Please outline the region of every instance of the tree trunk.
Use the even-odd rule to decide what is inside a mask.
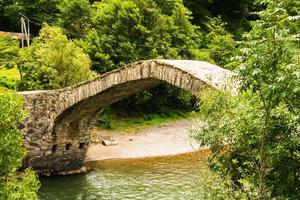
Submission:
[[[264,195],[265,173],[265,139],[267,135],[268,130],[269,118],[270,120],[271,101],[273,96],[273,92],[271,92],[271,93],[268,100],[268,105],[264,104],[264,111],[265,109],[264,118],[264,124],[260,134],[261,137],[260,142],[259,152],[260,154],[260,158],[259,165],[260,163],[259,172],[259,193],[258,195],[259,199],[264,199]]]

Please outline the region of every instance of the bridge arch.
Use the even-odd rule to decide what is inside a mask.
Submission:
[[[176,60],[148,60],[133,63],[119,69],[104,74],[93,80],[70,87],[58,90],[19,92],[25,98],[25,106],[31,114],[22,122],[20,127],[25,137],[25,146],[28,151],[28,155],[24,165],[32,167],[42,174],[55,174],[77,172],[81,168],[86,152],[89,141],[90,129],[93,120],[100,109],[140,91],[154,87],[162,82],[166,82],[193,93],[197,93],[206,87],[213,87],[217,89],[225,89],[235,93],[236,88],[231,82],[232,72],[206,62],[198,61]]]

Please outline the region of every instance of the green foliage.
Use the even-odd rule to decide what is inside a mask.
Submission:
[[[299,51],[299,42],[296,38],[295,26],[297,25],[286,9],[297,2],[292,0],[280,1],[258,1],[266,6],[266,10],[257,13],[260,19],[253,23],[253,28],[249,33],[245,35],[245,40],[242,44],[243,46],[241,55],[238,60],[242,62],[239,72],[242,82],[242,89],[251,91],[257,94],[262,105],[263,114],[261,118],[265,121],[260,131],[259,144],[259,197],[263,199],[266,195],[265,189],[269,189],[268,179],[270,175],[269,170],[277,174],[273,178],[280,178],[281,183],[277,183],[276,179],[269,181],[273,183],[271,195],[277,196],[282,195],[288,198],[294,198],[296,193],[298,199],[300,192],[293,184],[300,184],[291,179],[290,181],[290,176],[297,177],[297,174],[293,174],[296,166],[299,168],[299,163],[289,154],[300,154],[293,147],[299,147],[299,136],[295,135],[294,137],[287,134],[296,134],[296,131],[292,128],[297,119],[299,124],[299,107],[300,87],[299,83],[300,73],[300,64],[298,55]],[[279,168],[273,162],[287,152],[291,168],[287,169]],[[271,140],[274,136],[278,138],[282,137],[283,144],[276,146],[276,139]],[[277,148],[282,150],[282,154],[276,155]],[[279,112],[277,118],[274,117],[274,112]],[[286,131],[279,129],[279,127],[285,127]],[[284,159],[278,159],[282,162],[288,162]],[[299,14],[299,10],[293,14]],[[289,143],[296,145],[291,147]],[[273,143],[269,144],[270,139]],[[274,126],[278,126],[278,130]],[[273,144],[273,148],[269,147]]]
[[[18,40],[16,40],[10,37],[11,36],[0,35],[0,67],[5,67],[10,68],[15,67],[15,63],[17,58],[18,58],[19,49],[19,45]]]
[[[197,27],[193,26],[189,21],[190,17],[190,13],[183,5],[180,1],[156,1],[144,0],[140,1],[136,0],[106,0],[94,4],[95,9],[92,14],[92,28],[84,40],[79,42],[89,54],[93,62],[93,69],[101,73],[106,72],[110,70],[138,60],[158,58],[168,58],[195,59],[192,49],[197,49],[197,44],[201,37],[197,31]]]
[[[45,22],[52,25],[57,24],[62,25],[72,37],[77,36],[73,33],[80,34],[85,33],[86,26],[89,22],[88,14],[91,4],[100,1],[74,0],[70,1],[50,0],[38,0],[34,1],[22,0],[1,0],[0,3],[0,26],[2,30],[13,31],[15,32],[20,30],[19,13],[23,13],[32,20],[40,23]],[[219,14],[229,25],[230,30],[235,33],[237,29],[247,29],[251,11],[255,10],[256,6],[253,5],[254,0],[240,0],[236,1],[226,0],[183,0],[185,6],[192,11],[193,20],[193,24],[200,25],[204,30],[210,17],[217,17]],[[174,0],[153,0],[162,9],[164,13],[169,15],[173,10],[175,3],[182,3],[182,1]],[[36,35],[41,27],[35,23],[31,23],[31,31]],[[85,22],[82,20],[88,20]]]
[[[90,69],[90,58],[84,53],[82,49],[78,47],[64,35],[61,29],[57,27],[51,27],[46,24],[40,32],[39,37],[36,38],[30,47],[25,48],[21,53],[21,57],[22,59],[19,64],[23,77],[20,83],[20,89],[23,90],[50,89],[55,89],[70,86],[89,79],[92,78],[92,73]]]
[[[0,116],[1,138],[1,165],[0,172],[1,176],[8,172],[15,171],[21,164],[24,154],[23,150],[19,148],[15,148],[15,146],[20,146],[22,139],[21,135],[17,129],[16,124],[19,119],[23,118],[24,114],[22,108],[23,103],[20,97],[16,94],[4,89],[1,89],[0,103]]]
[[[41,22],[46,22],[51,24],[56,21],[56,14],[58,13],[58,9],[56,7],[60,0],[37,0],[33,1],[23,0],[0,0],[0,26],[2,31],[20,32],[20,13],[25,15],[34,21]],[[36,34],[41,27],[35,23],[31,23],[31,33]]]
[[[5,67],[0,67],[0,76],[5,77],[12,80],[19,80],[20,78],[20,74],[17,68],[13,68],[9,69]]]
[[[202,124],[193,130],[199,140],[204,144],[210,146],[213,152],[210,161],[210,168],[226,181],[227,176],[231,182],[226,186],[245,194],[250,199],[264,199],[268,198],[289,199],[300,199],[299,183],[299,170],[300,166],[299,151],[300,147],[299,126],[299,100],[300,94],[299,75],[299,61],[298,57],[299,47],[295,35],[296,25],[286,8],[291,6],[294,1],[289,1],[261,1],[266,6],[265,10],[257,13],[260,19],[255,22],[251,31],[246,35],[245,39],[241,44],[241,52],[237,58],[238,62],[242,63],[239,69],[239,76],[242,89],[241,94],[234,97],[222,92],[214,92],[210,91],[202,95],[201,102]]]
[[[221,16],[224,21],[228,23],[227,30],[234,34],[238,38],[240,38],[241,32],[246,31],[244,30],[249,30],[249,21],[253,18],[250,13],[259,9],[260,9],[260,6],[254,5],[255,0],[238,0],[234,1],[230,0],[184,0],[185,6],[192,11],[193,20],[191,21],[195,24],[199,25],[202,29],[206,31],[210,20],[210,18]]]
[[[244,90],[249,89],[260,94],[261,100],[267,104],[267,103],[270,98],[272,108],[282,101],[283,101],[295,109],[299,107],[299,101],[298,101],[300,95],[299,80],[300,76],[299,71],[300,64],[299,59],[299,41],[296,40],[296,34],[295,30],[297,25],[296,21],[292,20],[285,8],[294,0],[288,1],[263,1],[264,3],[268,2],[268,8],[264,11],[256,13],[262,18],[253,23],[253,28],[249,33],[245,34],[245,41],[240,45],[242,46],[240,55],[237,57],[238,61],[242,63],[239,72],[241,76]]]
[[[15,68],[9,69],[0,67],[0,86],[15,90],[16,90],[20,79],[20,75],[18,70]]]
[[[24,199],[26,200],[37,199],[37,192],[39,187],[39,183],[34,172],[28,169],[24,172],[17,172],[21,165],[22,161],[25,156],[25,150],[21,147],[23,138],[16,125],[24,116],[24,112],[22,108],[23,104],[21,97],[17,94],[4,88],[0,88],[0,199]]]
[[[18,85],[18,81],[11,79],[6,78],[8,77],[4,77],[0,76],[0,87],[4,87],[10,89],[16,90]]]
[[[127,132],[133,132],[160,125],[176,120],[184,118],[193,117],[197,114],[193,112],[191,112],[178,110],[174,109],[170,109],[164,112],[158,113],[139,113],[134,115],[126,113],[120,113],[120,110],[113,107],[102,110],[98,115],[97,118],[97,127],[107,129],[107,130]]]
[[[234,54],[235,49],[236,47],[236,43],[233,39],[233,35],[226,31],[225,28],[225,23],[223,22],[222,21],[220,17],[216,18],[212,18],[209,23],[208,26],[209,33],[205,36],[205,44],[207,48],[210,52],[210,57],[220,66],[227,67],[225,66],[231,62],[231,58]]]
[[[113,127],[113,121],[109,111],[110,110],[104,109],[98,114],[97,118],[97,122],[102,126],[104,126],[104,128],[108,129],[112,129]]]
[[[15,172],[15,174],[10,174],[4,178],[7,180],[4,180],[1,176],[0,181],[0,198],[2,199],[17,200],[31,200],[38,199],[37,194],[39,186],[40,188],[40,184],[37,180],[37,177],[35,173],[31,170],[30,169],[26,169],[23,173]]]
[[[19,45],[18,40],[16,40],[10,37],[11,36],[0,35],[0,86],[12,89],[16,89],[18,82],[18,78],[14,78],[17,76],[14,74],[8,74],[9,71],[12,70],[17,67],[17,63],[19,58]]]
[[[191,191],[188,199],[207,200],[246,200],[250,199],[245,192],[241,191],[236,188],[232,187],[233,184],[231,179],[230,178],[223,175],[221,179],[220,174],[218,174],[207,169],[207,170],[202,172],[202,175],[198,181],[199,182],[199,186]]]
[[[72,37],[76,37],[77,38],[86,34],[90,27],[90,23],[92,7],[89,1],[87,0],[62,0],[57,6],[58,10],[59,9],[57,25],[58,25],[66,30],[67,30],[68,35]]]
[[[203,49],[198,49],[192,50],[192,52],[196,59],[197,58],[199,60],[208,62],[212,64],[216,64],[215,60],[211,57],[211,50],[209,49],[201,48]]]
[[[115,103],[112,106],[113,109],[119,110],[119,114],[122,116],[124,112],[129,116],[140,115],[150,113],[157,113],[155,114],[165,113],[169,110],[179,109],[187,111],[191,111],[195,108],[194,104],[195,100],[194,96],[188,92],[180,89],[174,86],[167,84],[163,84],[147,91],[143,91],[136,94],[128,98]]]
[[[240,195],[246,196],[251,199],[259,198],[259,182],[261,153],[259,148],[261,141],[261,131],[265,126],[263,118],[264,114],[263,104],[261,102],[259,96],[253,93],[246,93],[233,97],[228,93],[220,92],[209,90],[201,94],[200,111],[200,122],[190,130],[203,145],[208,145],[212,151],[209,161],[210,168],[220,177],[224,188],[220,188],[220,185],[209,187],[211,193],[221,190],[227,195],[235,192]],[[300,142],[297,132],[297,118],[289,112],[286,104],[280,103],[270,114],[270,123],[268,127],[269,132],[265,139],[265,149],[266,165],[265,185],[264,198],[278,197],[285,198],[299,198],[299,177],[298,170],[300,166],[299,152]]]

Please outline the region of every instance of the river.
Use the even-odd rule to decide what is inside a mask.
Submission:
[[[41,177],[41,188],[39,192],[39,198],[42,200],[108,200],[140,199],[159,200],[194,199],[193,195],[198,189],[207,167],[208,150],[203,150],[196,152],[172,156],[138,159],[122,159],[91,162],[85,164],[94,169],[90,172],[84,175],[64,176]]]

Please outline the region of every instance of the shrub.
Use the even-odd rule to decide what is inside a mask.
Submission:
[[[108,111],[104,109],[103,111],[98,114],[97,119],[98,123],[108,129],[112,129],[113,127],[113,121],[111,116],[109,112],[110,111]]]
[[[39,183],[35,174],[32,170],[28,169],[23,172],[19,172],[17,171],[21,166],[23,160],[26,154],[24,149],[22,147],[23,136],[22,135],[17,128],[16,125],[24,116],[23,105],[23,101],[19,95],[14,92],[0,87],[0,199],[7,199],[12,200],[21,199],[28,200],[37,199],[37,192],[39,188]]]

